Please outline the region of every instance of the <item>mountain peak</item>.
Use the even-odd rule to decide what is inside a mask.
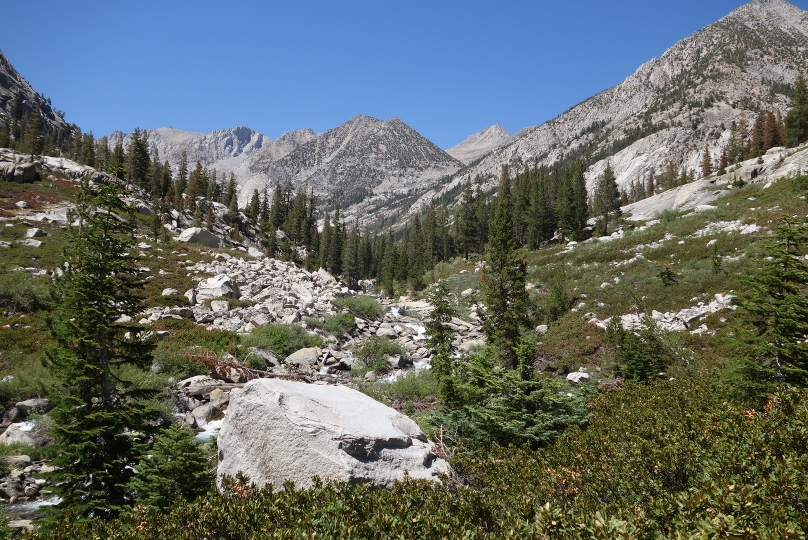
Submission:
[[[498,124],[494,124],[477,133],[471,135],[457,145],[447,150],[448,154],[467,165],[488,153],[503,146],[512,140],[511,135],[503,128]]]

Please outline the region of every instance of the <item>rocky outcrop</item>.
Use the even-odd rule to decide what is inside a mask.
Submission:
[[[414,421],[362,393],[346,387],[326,386],[279,380],[262,379],[249,382],[243,388],[231,391],[230,405],[218,439],[219,458],[218,477],[243,473],[258,486],[272,485],[277,491],[287,481],[293,481],[298,488],[311,487],[313,475],[325,479],[338,479],[350,483],[369,483],[376,486],[391,487],[396,480],[402,480],[406,474],[415,479],[437,480],[449,470],[447,462],[436,455],[432,445]]]

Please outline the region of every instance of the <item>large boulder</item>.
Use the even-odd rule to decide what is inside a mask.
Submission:
[[[284,361],[285,364],[302,366],[306,365],[308,366],[317,364],[321,353],[320,348],[314,347],[309,348],[302,348],[286,357]]]
[[[44,446],[50,442],[50,438],[45,435],[34,430],[31,425],[24,423],[18,424],[11,424],[0,437],[0,444],[7,445],[22,444],[32,446]]]
[[[231,277],[224,274],[221,274],[202,281],[198,285],[195,299],[197,303],[201,303],[205,300],[215,298],[230,298],[237,299],[241,296],[239,288],[235,281]]]
[[[256,379],[230,392],[230,402],[218,440],[219,457],[218,478],[243,473],[259,486],[270,484],[277,490],[289,479],[299,488],[309,488],[314,477],[339,479],[351,483],[367,482],[376,486],[391,487],[394,481],[403,479],[406,471],[410,478],[435,480],[449,471],[448,463],[433,452],[433,446],[413,420],[355,390],[340,386],[315,385],[278,379]]]
[[[197,243],[212,248],[220,248],[222,243],[220,238],[206,229],[198,227],[193,227],[185,230],[178,236],[177,240],[183,242]]]

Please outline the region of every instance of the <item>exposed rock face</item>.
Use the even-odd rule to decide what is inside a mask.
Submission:
[[[386,201],[392,194],[404,194],[412,190],[419,190],[435,183],[441,178],[458,170],[463,165],[397,118],[383,120],[359,115],[340,126],[319,135],[279,160],[257,159],[252,170],[265,172],[272,180],[292,178],[294,184],[311,186],[323,200],[336,200],[344,210],[345,219],[366,217],[362,209]],[[246,201],[254,189],[264,187],[247,181],[239,198]],[[357,203],[346,208],[352,202]]]
[[[456,159],[467,165],[480,158],[486,154],[507,144],[512,140],[512,136],[502,127],[496,124],[470,136],[462,142],[446,151],[450,155]]]
[[[65,123],[64,119],[53,109],[48,101],[39,95],[30,85],[16,70],[2,52],[0,52],[0,111],[4,117],[13,117],[15,97],[19,92],[22,98],[22,115],[33,113],[34,107],[39,106],[45,124],[54,127],[63,127]]]
[[[403,479],[406,470],[411,478],[435,480],[448,471],[448,464],[433,453],[432,446],[415,422],[392,409],[355,390],[345,387],[316,385],[273,379],[259,379],[231,391],[230,404],[218,439],[219,455],[218,476],[235,475],[241,471],[260,487],[271,483],[278,490],[286,480],[294,481],[298,488],[310,488],[312,476],[340,479],[350,483],[367,482],[377,486],[391,487],[394,481]]]
[[[782,0],[756,0],[735,10],[723,18],[675,44],[658,59],[652,59],[641,66],[621,84],[597,94],[554,119],[515,137],[512,142],[490,154],[437,191],[425,194],[410,210],[419,211],[438,193],[445,192],[464,180],[480,175],[488,179],[484,187],[495,187],[503,164],[508,164],[513,173],[538,160],[539,165],[551,165],[563,157],[579,151],[584,158],[602,152],[607,156],[589,167],[585,175],[590,189],[609,161],[615,173],[619,186],[624,189],[636,180],[646,180],[652,169],[659,172],[669,160],[677,167],[697,170],[706,144],[715,162],[728,142],[732,123],[745,119],[751,128],[758,109],[767,109],[785,113],[791,102],[782,87],[792,83],[805,64],[808,47],[808,13]],[[628,145],[626,137],[637,140]]]

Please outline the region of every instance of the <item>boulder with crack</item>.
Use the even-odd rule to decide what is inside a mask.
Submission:
[[[258,379],[230,392],[230,403],[218,441],[219,457],[218,480],[243,472],[257,486],[271,485],[278,491],[286,480],[292,480],[299,489],[312,486],[312,477],[339,479],[351,483],[369,483],[376,486],[390,487],[407,474],[414,479],[436,480],[449,472],[448,463],[436,455],[430,442],[413,420],[355,390],[341,386],[315,385],[276,379]]]

